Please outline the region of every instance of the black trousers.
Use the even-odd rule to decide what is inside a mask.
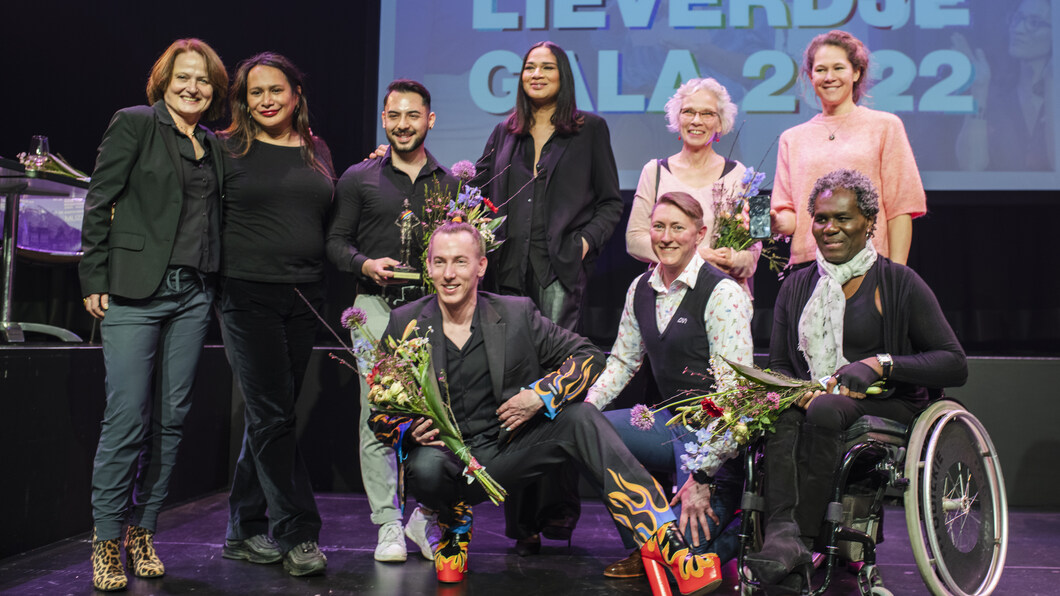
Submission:
[[[318,541],[321,524],[308,473],[299,451],[296,433],[295,406],[310,357],[318,325],[317,317],[295,291],[296,286],[318,311],[324,303],[323,283],[281,284],[254,282],[229,278],[224,281],[222,295],[222,318],[226,348],[231,365],[245,399],[245,429],[241,452],[237,462],[229,501],[230,515],[227,538],[244,539],[270,532],[284,552],[307,540]]]
[[[661,488],[625,446],[608,420],[592,405],[580,402],[567,405],[553,420],[541,418],[518,433],[505,445],[491,442],[470,450],[495,480],[511,493],[572,460],[603,491],[605,504],[616,521],[633,531],[638,544],[646,542],[658,528],[675,519]],[[406,485],[409,493],[427,507],[438,511],[442,524],[453,523],[453,506],[460,503],[471,505],[487,500],[486,494],[478,482],[468,484],[462,474],[464,466],[449,450],[417,446],[411,449],[406,462]]]

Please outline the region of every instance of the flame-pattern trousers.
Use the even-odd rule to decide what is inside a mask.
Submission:
[[[574,461],[588,478],[601,488],[605,503],[614,520],[632,531],[638,544],[644,544],[660,527],[676,519],[659,485],[625,446],[609,421],[593,405],[578,402],[567,404],[553,420],[539,415],[512,436],[511,440],[501,445],[495,438],[480,436],[464,438],[471,452],[497,482],[510,492],[552,471],[564,462]],[[478,482],[469,484],[463,474],[464,466],[449,450],[415,445],[410,449],[406,463],[406,489],[420,503],[439,512],[441,524],[453,523],[453,507],[459,503],[471,505],[488,499]]]

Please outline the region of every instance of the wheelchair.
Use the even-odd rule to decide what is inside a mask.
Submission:
[[[1005,562],[1008,536],[1007,500],[998,455],[983,425],[957,401],[945,398],[933,402],[907,426],[886,419],[870,416],[859,418],[845,433],[847,451],[837,473],[833,501],[828,505],[813,567],[825,566],[823,583],[815,589],[809,582],[812,569],[803,580],[802,594],[818,596],[827,590],[839,559],[863,562],[856,581],[861,595],[890,596],[876,565],[876,544],[884,502],[903,502],[911,546],[918,570],[929,591],[936,596],[990,595],[998,584]],[[760,543],[765,505],[761,489],[764,475],[756,468],[765,442],[760,440],[757,447],[745,450],[747,477],[743,498],[738,565],[741,594],[750,594],[761,587],[744,565],[744,557],[751,547]]]

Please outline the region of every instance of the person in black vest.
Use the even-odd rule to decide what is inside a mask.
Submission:
[[[734,371],[714,356],[723,356],[735,362],[752,364],[753,354],[750,326],[753,310],[749,296],[735,280],[701,258],[696,249],[706,233],[701,204],[686,192],[663,193],[651,212],[650,242],[660,264],[633,281],[628,292],[618,334],[604,372],[589,390],[586,401],[602,409],[620,393],[648,356],[661,394],[667,398],[686,391],[706,393],[733,383]],[[722,563],[736,555],[736,533],[722,533],[734,516],[742,486],[742,471],[734,458],[739,448],[735,441],[716,440],[709,449],[690,441],[689,428],[665,425],[670,414],[659,415],[651,429],[635,428],[631,422],[630,410],[614,410],[605,414],[630,450],[649,471],[676,472],[678,491],[672,502],[682,531],[697,553],[716,553]],[[635,577],[643,573],[643,563],[630,532],[618,527],[624,543],[634,553],[604,570],[605,576],[618,578]]]

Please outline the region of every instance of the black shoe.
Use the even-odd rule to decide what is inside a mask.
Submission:
[[[575,525],[577,521],[576,518],[570,517],[563,517],[565,518],[549,520],[541,530],[542,537],[553,540],[570,542]]]
[[[278,545],[272,538],[265,534],[261,534],[245,540],[226,539],[222,554],[223,558],[235,560],[244,560],[258,564],[271,564],[279,562],[283,557]]]
[[[326,556],[320,551],[316,541],[306,541],[287,552],[283,558],[283,565],[290,575],[298,577],[320,574],[325,571],[327,564]]]
[[[515,553],[522,557],[539,554],[541,547],[541,539],[539,534],[535,534],[535,535],[525,538],[518,539],[515,544]]]

